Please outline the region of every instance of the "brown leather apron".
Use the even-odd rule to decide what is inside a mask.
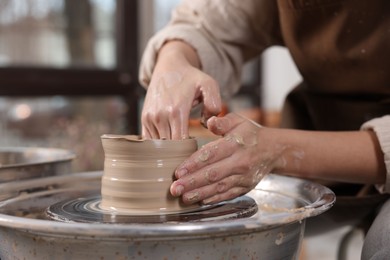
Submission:
[[[327,130],[331,131],[358,130],[363,123],[373,118],[382,116],[390,113],[390,0],[278,0],[279,20],[281,33],[285,45],[289,50],[299,70],[303,77],[304,81],[288,95],[282,114],[282,127],[312,130]],[[355,224],[368,217],[377,206],[386,199],[387,195],[379,195],[375,190],[363,185],[333,184],[330,188],[336,191],[337,199],[336,205],[325,215],[327,224]],[[321,225],[330,228],[323,221]]]

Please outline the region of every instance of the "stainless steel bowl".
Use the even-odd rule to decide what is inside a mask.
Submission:
[[[11,259],[149,259],[297,259],[305,227],[305,220],[322,213],[330,208],[335,200],[334,193],[327,188],[318,184],[299,179],[275,175],[267,175],[256,188],[246,195],[257,201],[258,209],[256,214],[246,218],[192,222],[167,222],[154,224],[136,223],[117,224],[60,222],[44,219],[42,214],[49,205],[71,198],[81,198],[99,194],[102,172],[88,172],[12,183],[8,185],[0,185],[0,194],[10,189],[19,190],[21,195],[0,203],[0,258],[4,260]]]
[[[75,157],[74,153],[68,150],[52,148],[18,147],[2,147],[0,150],[0,183],[22,180],[40,177],[45,177],[55,175],[60,175],[64,173],[69,173],[70,167],[70,163]]]
[[[0,183],[6,183],[37,178],[67,174],[71,172],[71,162],[75,157],[74,153],[68,150],[52,148],[19,147],[0,147]],[[0,200],[13,196],[16,193],[9,192],[11,193],[0,195]]]

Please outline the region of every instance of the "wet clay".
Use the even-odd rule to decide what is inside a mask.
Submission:
[[[103,135],[101,138],[105,156],[101,193],[102,198],[100,207],[105,210],[119,211],[124,213],[135,214],[161,214],[183,212],[193,210],[201,206],[198,205],[186,205],[182,204],[181,199],[172,196],[169,191],[170,186],[174,179],[174,172],[177,166],[197,150],[197,143],[195,139],[173,140],[144,140],[140,136],[128,135]]]

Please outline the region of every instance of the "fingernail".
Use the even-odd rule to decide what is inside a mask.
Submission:
[[[176,172],[176,176],[177,178],[181,178],[182,177],[188,173],[188,170],[185,168],[180,168],[182,169],[178,169]]]
[[[175,192],[176,197],[177,196],[181,196],[184,190],[184,187],[182,185],[178,185],[177,187],[176,185]]]
[[[215,126],[217,130],[222,130],[222,128],[223,130],[222,119],[218,120],[215,120]]]

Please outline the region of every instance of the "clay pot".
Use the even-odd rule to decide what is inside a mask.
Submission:
[[[109,210],[132,214],[162,214],[182,212],[197,209],[200,205],[184,205],[179,198],[173,197],[170,193],[169,188],[173,181],[175,168],[197,150],[197,143],[195,139],[176,140],[144,140],[140,136],[122,135],[103,135],[101,138],[105,155],[104,168],[101,191],[102,199],[100,207],[104,210]]]

